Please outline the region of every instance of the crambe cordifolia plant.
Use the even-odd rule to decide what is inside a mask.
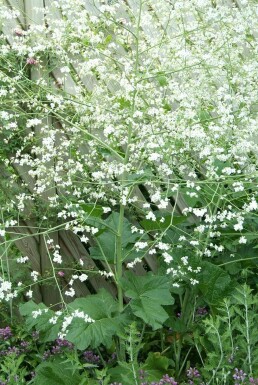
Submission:
[[[245,279],[248,285],[255,285],[256,262],[257,192],[257,4],[253,1],[232,2],[203,0],[155,1],[102,1],[63,0],[50,2],[38,2],[24,13],[6,2],[0,10],[1,28],[0,65],[1,99],[0,126],[1,148],[1,257],[0,302],[9,305],[12,316],[14,304],[28,299],[19,312],[28,319],[28,327],[40,330],[46,342],[64,337],[81,350],[106,348],[116,353],[121,363],[128,359],[128,347],[124,333],[125,327],[134,323],[140,334],[139,347],[147,334],[160,332],[159,352],[169,355],[173,372],[162,373],[179,377],[183,374],[193,350],[198,349],[191,331],[204,314],[197,309],[208,309],[213,313],[221,300]],[[139,383],[139,376],[133,359],[129,364],[130,382]],[[253,369],[249,363],[250,376]]]

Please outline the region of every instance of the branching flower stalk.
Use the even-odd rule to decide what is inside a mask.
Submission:
[[[119,309],[121,313],[123,310],[123,291],[121,285],[120,280],[122,276],[123,252],[122,247],[123,225],[125,209],[124,202],[120,203],[119,216],[119,220],[117,232],[116,251],[116,276],[118,284],[118,293]],[[135,72],[135,76],[137,75],[139,62],[139,44],[140,28],[142,5],[142,0],[140,0],[139,12],[138,17],[136,35],[135,37],[136,43]],[[130,157],[130,149],[132,134],[132,124],[130,123],[128,128],[128,132],[127,145],[123,164],[125,169]],[[124,171],[122,175],[121,185],[121,189],[122,193],[128,177],[128,172]],[[135,110],[135,99],[138,91],[134,88],[132,106],[131,119],[133,115]]]

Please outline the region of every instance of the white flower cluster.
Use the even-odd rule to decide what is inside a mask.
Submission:
[[[17,297],[17,291],[15,290],[12,291],[12,284],[11,282],[4,279],[0,277],[0,302],[4,300],[7,301],[8,301],[13,298]]]
[[[93,319],[88,315],[82,311],[81,311],[77,309],[69,315],[64,317],[61,328],[61,332],[59,334],[59,338],[65,338],[66,335],[68,331],[67,329],[71,324],[73,320],[73,319],[78,318],[84,320],[85,323],[93,323],[96,321]],[[55,324],[57,322],[57,318],[55,317],[54,316],[51,320],[51,323]],[[58,313],[57,317],[60,316],[60,313]]]
[[[129,8],[129,2],[123,2],[123,11],[119,13],[121,2],[101,5],[99,11],[93,14],[92,7],[82,0],[49,1],[44,13],[44,24],[33,23],[25,32],[19,25],[18,13],[6,7],[0,9],[0,21],[13,32],[12,43],[1,43],[0,50],[3,66],[9,61],[10,49],[21,65],[15,76],[5,76],[5,68],[0,75],[1,84],[0,99],[2,105],[0,131],[5,147],[11,149],[3,163],[14,191],[14,196],[7,197],[4,209],[13,218],[1,226],[0,237],[5,237],[8,226],[20,223],[20,215],[30,213],[39,200],[46,205],[49,213],[56,212],[57,220],[63,224],[64,229],[74,231],[85,247],[103,226],[96,216],[93,221],[87,205],[94,203],[104,217],[119,206],[121,212],[136,212],[143,219],[143,225],[131,225],[131,235],[148,233],[154,244],[143,237],[133,245],[139,254],[146,251],[150,256],[159,253],[168,266],[168,273],[180,280],[189,273],[193,286],[198,281],[190,274],[198,274],[199,268],[192,270],[190,251],[209,258],[224,252],[223,230],[227,229],[235,233],[240,245],[247,243],[248,237],[244,234],[249,218],[253,218],[258,210],[256,181],[258,162],[257,139],[258,111],[257,107],[258,43],[256,33],[258,29],[257,6],[254,1],[241,1],[244,7],[231,6],[228,1],[216,1],[216,7],[211,0],[146,1],[146,10],[140,16]],[[28,72],[41,72],[43,53],[57,64],[49,79],[27,79]],[[60,265],[64,260],[59,245],[48,239],[47,244],[52,263]],[[182,214],[195,227],[190,235],[176,224],[177,217]],[[12,298],[10,282],[1,280],[0,298]],[[83,273],[72,276],[69,286],[77,279],[84,283],[89,277]],[[174,266],[176,258],[172,246],[187,254]],[[26,115],[21,109],[21,100],[33,114]],[[71,286],[64,295],[72,297],[77,293]],[[112,272],[98,271],[104,277],[114,277]],[[31,276],[33,282],[37,282],[39,273],[32,271]],[[25,263],[29,257],[24,256],[17,258],[17,263]],[[137,258],[126,266],[132,268],[141,258]],[[18,173],[24,182],[17,188]],[[26,78],[30,84],[30,94],[26,92]],[[48,217],[44,214],[42,220],[48,227]],[[171,225],[166,228],[167,218],[171,218]],[[134,38],[139,24],[139,38]],[[12,109],[6,102],[12,99]],[[32,290],[28,290],[27,296],[32,297]],[[146,221],[151,230],[145,230]],[[6,74],[11,69],[6,64]]]

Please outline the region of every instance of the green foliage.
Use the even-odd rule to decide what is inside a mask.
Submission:
[[[79,370],[77,370],[70,364],[66,362],[63,362],[59,360],[59,361],[48,362],[44,362],[37,366],[36,371],[36,377],[32,384],[39,385],[47,385],[45,384],[52,385],[82,385],[82,377],[79,373]]]
[[[121,382],[125,385],[138,385],[140,380],[139,375],[139,371],[140,367],[138,359],[139,353],[142,347],[142,339],[137,328],[137,324],[134,322],[125,327],[123,332],[119,336],[125,344],[125,349],[128,356],[128,362],[120,361],[118,362],[118,366],[110,370],[111,375],[111,379],[114,381]]]
[[[104,231],[100,232],[100,233],[96,238],[97,246],[90,248],[90,254],[93,259],[96,259],[109,262],[110,263],[115,263],[116,253],[116,249],[117,229],[119,221],[119,213],[113,212],[107,219],[102,221],[101,223],[104,227]],[[131,232],[131,226],[130,221],[124,218],[123,230],[121,238],[122,238],[122,246],[124,251],[123,256],[123,261],[129,260],[135,257],[135,252],[131,251],[132,246],[139,237],[139,234]]]
[[[90,346],[94,348],[104,345],[109,348],[112,344],[113,336],[120,332],[126,322],[126,316],[118,314],[118,303],[106,290],[102,289],[98,294],[89,296],[85,298],[79,298],[72,302],[69,306],[71,309],[83,311],[91,317],[95,321],[92,323],[85,323],[85,321],[79,318],[75,318],[69,328],[66,338],[70,341],[75,344],[77,348],[82,350],[87,348]]]
[[[26,317],[26,325],[29,330],[35,329],[42,332],[42,337],[43,341],[47,342],[48,341],[52,341],[57,338],[60,326],[59,324],[53,324],[48,321],[55,315],[55,312],[48,308],[43,303],[37,304],[31,300],[25,303],[24,303],[19,306],[19,310],[21,315]]]
[[[123,287],[125,291],[125,295],[131,299],[130,306],[133,312],[137,317],[141,318],[144,322],[153,327],[153,329],[157,329],[161,327],[168,317],[167,313],[164,309],[162,305],[170,305],[174,303],[173,297],[171,296],[169,279],[167,277],[159,276],[155,276],[150,273],[145,276],[136,276],[131,273],[127,273],[122,281]]]
[[[147,358],[142,367],[148,374],[148,380],[151,381],[158,381],[164,374],[165,373],[172,374],[172,372],[170,368],[169,370],[170,362],[169,357],[163,356],[158,352],[150,352]]]
[[[219,303],[222,298],[230,294],[234,287],[232,280],[228,274],[221,268],[210,262],[205,261],[201,264],[202,270],[198,276],[199,282],[198,287],[202,294],[204,299],[207,303],[211,305],[215,305]]]
[[[251,376],[258,372],[258,361],[257,357],[258,351],[258,334],[256,326],[258,321],[257,304],[258,306],[258,295],[253,295],[251,289],[246,285],[236,287],[231,296],[223,300],[217,309],[216,313],[203,321],[203,330],[206,332],[204,337],[201,332],[195,332],[196,345],[200,345],[198,351],[207,355],[202,371],[204,377],[209,381],[211,371],[213,371],[213,378],[222,379],[227,371],[233,371],[234,368],[240,368]]]

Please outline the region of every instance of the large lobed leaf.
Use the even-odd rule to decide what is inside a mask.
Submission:
[[[116,234],[118,226],[119,218],[119,213],[113,212],[107,219],[102,221],[105,226],[105,231],[100,234],[96,236],[97,242],[97,246],[90,248],[90,255],[93,259],[104,260],[108,261],[110,263],[114,263],[115,256],[116,252]],[[124,219],[122,237],[122,246],[124,250],[124,255],[129,254],[131,247],[130,247],[139,237],[139,233],[132,233],[131,228],[131,224],[125,217]],[[126,249],[127,245],[129,247]]]
[[[36,385],[77,385],[81,384],[82,379],[79,373],[79,370],[74,368],[71,364],[63,362],[42,362],[36,369],[36,375],[35,379],[33,383]]]
[[[118,313],[118,303],[106,290],[102,289],[98,294],[89,296],[85,298],[80,298],[68,305],[73,310],[77,309],[89,315],[89,316],[96,321],[92,323],[87,323],[82,319],[78,318],[74,318],[68,329],[66,339],[75,344],[77,348],[82,350],[88,347],[95,348],[102,344],[108,347],[110,347],[112,343],[112,337],[122,330],[125,320],[125,316]]]
[[[222,268],[206,261],[202,263],[202,271],[198,274],[199,283],[198,287],[200,290],[205,300],[211,305],[215,305],[221,302],[224,297],[229,294],[234,287],[233,283],[229,275]]]
[[[146,276],[136,276],[131,273],[127,273],[125,277],[122,281],[123,286],[125,290],[125,295],[131,299],[130,306],[134,314],[148,324],[152,326],[154,330],[161,327],[168,317],[167,313],[161,305],[170,305],[174,303],[174,300],[170,292],[170,284],[167,277],[159,276],[155,276],[151,274],[147,274]]]
[[[44,342],[51,341],[55,340],[58,336],[58,333],[60,328],[60,324],[53,324],[48,321],[55,315],[54,311],[47,308],[43,303],[37,304],[31,300],[19,306],[19,310],[21,315],[26,317],[26,325],[30,331],[34,327],[39,331],[43,332],[42,338]],[[41,315],[35,316],[33,312],[36,312],[41,310],[42,314]]]

